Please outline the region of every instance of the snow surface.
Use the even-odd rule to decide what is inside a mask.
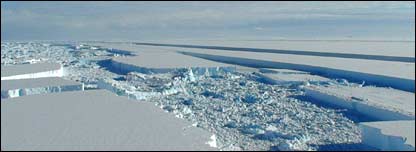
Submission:
[[[216,150],[206,143],[211,140],[211,134],[199,128],[193,127],[190,123],[175,117],[164,112],[152,103],[148,102],[135,102],[124,97],[118,97],[104,90],[92,90],[88,91],[79,91],[27,96],[17,98],[7,99],[1,102],[1,122],[2,126],[1,143],[2,150],[112,150]]]
[[[392,151],[396,150],[401,151],[415,151],[415,120],[410,121],[390,121],[370,122],[360,123],[360,127],[362,131],[363,143],[377,148],[384,151]]]

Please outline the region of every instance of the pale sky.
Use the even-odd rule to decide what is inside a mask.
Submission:
[[[1,40],[8,40],[156,40],[179,39],[345,39],[410,40],[415,41],[415,3],[410,1],[406,2],[285,2],[279,1],[255,2],[128,2],[1,2]]]

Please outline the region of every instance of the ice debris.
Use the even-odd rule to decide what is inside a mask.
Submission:
[[[224,73],[213,75],[194,75],[195,81],[189,78],[191,69],[183,69],[178,71],[155,74],[147,74],[132,72],[127,74],[126,78],[119,81],[112,79],[105,80],[108,84],[109,89],[118,94],[154,102],[166,111],[172,113],[177,117],[196,122],[198,127],[208,130],[216,134],[217,146],[221,149],[268,150],[272,146],[286,143],[291,149],[311,149],[312,146],[298,143],[303,134],[311,134],[315,139],[308,142],[315,145],[341,143],[359,141],[359,130],[351,121],[332,110],[324,109],[310,103],[300,101],[289,96],[300,94],[299,90],[282,86],[265,84],[256,81],[257,77],[251,74],[231,73]]]
[[[309,136],[306,135],[299,138],[295,138],[294,140],[289,140],[285,142],[278,146],[279,150],[284,151],[300,151],[298,150],[305,151],[313,151],[317,150],[312,147],[308,146],[307,142],[308,143],[311,140]]]
[[[215,134],[210,137],[210,139],[212,140],[206,143],[212,147],[218,148],[217,147],[216,137]]]

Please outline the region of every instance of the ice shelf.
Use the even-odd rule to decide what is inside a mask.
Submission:
[[[110,92],[102,90],[90,90],[88,91],[79,91],[37,95],[6,99],[5,102],[1,102],[1,126],[2,130],[1,139],[1,149],[4,150],[216,150],[216,148],[210,146],[216,139],[211,139],[212,134],[193,126],[190,122],[177,118],[165,112],[150,102],[139,102],[122,97],[115,96]]]
[[[369,86],[365,87],[349,86],[334,85],[322,86],[317,86],[313,85],[304,87],[305,91],[305,95],[320,102],[322,102],[344,108],[353,110],[376,119],[381,120],[415,120],[415,98],[414,93],[411,93],[393,89],[385,88],[381,88]]]
[[[238,48],[231,50],[221,50],[222,47],[213,47],[208,49],[182,46],[181,45],[172,47],[172,46],[161,44],[153,44],[137,45],[135,48],[133,44],[142,44],[140,43],[114,43],[108,44],[108,46],[114,45],[120,48],[128,48],[137,52],[147,53],[145,50],[163,50],[163,52],[173,52],[178,51],[184,54],[223,63],[254,67],[259,68],[277,68],[290,69],[310,72],[310,73],[322,76],[334,78],[342,78],[357,82],[365,81],[369,84],[386,87],[391,87],[411,92],[414,92],[415,87],[414,84],[414,65],[414,58],[412,58],[413,62],[392,62],[389,60],[371,60],[366,57],[358,58],[343,58],[335,56],[324,56],[329,51],[324,51],[322,56],[317,57],[299,54],[284,54],[252,51],[242,48]],[[367,49],[374,50],[377,48],[375,44],[369,44],[371,47]],[[397,47],[398,46],[395,42],[391,47]],[[408,47],[405,47],[403,51],[400,52],[406,52],[404,50],[408,50]],[[352,50],[347,49],[346,53]],[[352,51],[351,53],[356,53],[356,51]],[[386,56],[384,57],[388,58],[391,56]],[[148,48],[143,48],[144,45]],[[385,54],[378,54],[384,56]]]
[[[172,52],[176,52],[176,51],[169,48],[166,49],[158,47],[146,46],[139,46],[132,43],[126,42],[122,43],[112,42],[90,42],[89,44],[93,45],[97,45],[102,47],[105,48],[121,50],[130,51],[131,53],[132,54],[137,55],[141,53],[159,53]]]
[[[414,92],[415,88],[415,73],[414,69],[415,63],[390,62],[386,61],[374,61],[358,59],[350,59],[327,57],[317,57],[296,55],[263,53],[259,52],[229,51],[186,48],[186,51],[182,51],[183,54],[219,62],[227,63],[259,68],[276,68],[289,69],[310,72],[310,73],[333,78],[342,78],[357,82],[360,81],[366,81],[366,83],[379,86],[385,86],[395,88],[406,91]]]
[[[221,70],[228,71],[235,71],[235,66],[227,64],[220,63],[198,58],[188,56],[177,53],[167,52],[162,53],[140,53],[139,55],[132,57],[116,57],[111,60],[111,66],[121,71],[128,72],[137,71],[135,72],[150,73],[163,73],[172,71],[178,69],[189,68],[193,69],[196,73],[204,74],[206,71],[213,72]]]
[[[1,66],[1,80],[5,80],[24,79],[34,78],[53,77],[62,77],[64,72],[63,68],[60,64],[56,63],[38,63],[34,64],[27,64],[15,65]]]
[[[297,51],[312,52],[333,53],[356,54],[363,54],[385,56],[392,56],[412,58],[414,59],[415,55],[415,45],[414,41],[376,41],[372,40],[368,41],[364,40],[283,40],[285,39],[279,40],[230,40],[224,39],[226,40],[177,40],[155,41],[145,41],[150,43],[167,44],[180,44],[198,46],[208,46],[220,48],[222,47],[235,48],[246,48],[247,51],[253,51],[247,48],[265,49],[280,50],[288,50]]]
[[[50,77],[48,78],[25,79],[13,80],[2,80],[1,83],[1,97],[2,99],[7,98],[11,98],[29,95],[49,93],[68,91],[73,91],[84,90],[84,85],[80,83],[68,80],[63,79],[58,77]]]
[[[312,82],[312,83],[316,82],[316,83],[329,81],[329,79],[327,78],[315,75],[311,75],[311,74],[307,72],[299,71],[284,69],[269,69],[265,68],[267,69],[262,69],[258,70],[262,73],[254,73],[258,76],[262,78],[266,81],[271,84],[283,84],[281,85],[287,84],[292,85],[301,84],[307,82]]]
[[[360,123],[360,127],[362,136],[362,142],[367,145],[377,148],[384,151],[391,151],[395,150],[402,151],[415,151],[415,120],[409,121],[390,121],[370,122]]]

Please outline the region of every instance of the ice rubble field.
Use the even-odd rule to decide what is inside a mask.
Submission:
[[[247,150],[268,150],[271,146],[288,144],[289,148],[299,148],[290,146],[301,146],[302,148],[312,149],[305,144],[319,145],[326,144],[359,142],[359,131],[352,121],[347,119],[335,111],[322,108],[307,102],[302,102],[296,99],[287,97],[301,93],[297,90],[286,87],[275,86],[259,83],[253,75],[237,73],[232,74],[228,73],[220,73],[210,76],[194,76],[191,70],[169,74],[145,75],[133,73],[129,74],[125,82],[118,82],[110,80],[110,86],[116,87],[116,93],[120,95],[126,95],[132,98],[139,99],[147,99],[154,102],[163,109],[174,114],[179,117],[193,122],[196,126],[201,127],[210,131],[217,135],[218,146],[222,149],[236,150],[240,149]],[[132,94],[141,96],[131,96]]]
[[[88,48],[67,44],[56,44],[34,43],[1,43],[1,64],[3,65],[26,64],[42,62],[59,63],[64,67],[63,75],[68,79],[84,83],[86,89],[92,87],[94,89],[99,78],[112,78],[117,76],[117,75],[101,68],[96,62],[109,59],[115,56],[122,55],[123,53],[108,51],[104,49],[92,48],[88,47]]]
[[[360,87],[360,84],[350,83],[344,79],[322,79],[322,81],[301,81],[301,83],[281,84],[272,84],[263,77],[257,73],[237,71],[225,71],[220,69],[207,72],[198,72],[193,69],[178,69],[164,73],[143,73],[133,72],[123,73],[113,69],[108,62],[114,57],[140,55],[140,51],[132,53],[126,51],[96,46],[82,45],[75,43],[38,43],[34,42],[20,43],[1,43],[1,65],[29,64],[39,62],[46,62],[59,63],[64,66],[63,78],[76,81],[85,84],[85,89],[107,89],[120,96],[124,96],[144,102],[152,102],[167,112],[191,122],[195,125],[216,135],[216,146],[221,150],[321,150],[325,147],[334,150],[359,149],[376,149],[361,144],[361,133],[356,120],[351,118],[344,110],[313,103],[303,98],[305,94],[303,87],[312,85],[321,86],[334,86]]]

